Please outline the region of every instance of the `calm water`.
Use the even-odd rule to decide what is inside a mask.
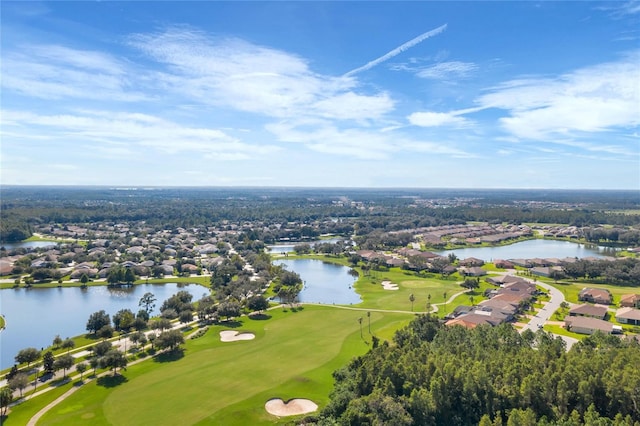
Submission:
[[[267,247],[271,253],[275,254],[286,253],[292,253],[294,250],[294,246],[299,244],[303,244],[305,242],[294,242],[294,243],[267,245]],[[333,238],[329,239],[313,241],[306,242],[312,246],[318,243],[330,243],[334,244],[340,241],[344,241],[346,238]]]
[[[57,333],[63,338],[79,335],[86,332],[86,321],[92,313],[103,309],[111,316],[121,309],[130,309],[135,313],[140,309],[138,303],[143,294],[150,292],[156,296],[156,308],[153,314],[157,314],[162,302],[182,289],[192,294],[195,301],[209,290],[196,284],[173,284],[144,284],[124,289],[111,289],[106,287],[90,287],[85,290],[78,288],[6,289],[0,291],[0,311],[5,317],[8,326],[0,334],[0,370],[9,367],[14,364],[14,357],[20,349],[27,347],[41,348],[49,346]]]
[[[469,248],[435,252],[442,255],[447,255],[452,252],[460,259],[472,257],[478,258],[487,261],[491,261],[497,259],[522,259],[545,258],[557,258],[561,259],[567,257],[576,258],[613,256],[615,252],[610,249],[602,247],[580,244],[564,241],[535,239],[521,242],[505,246]]]
[[[286,259],[277,262],[286,265],[287,269],[295,272],[299,274],[305,283],[304,288],[299,296],[299,301],[304,302],[331,304],[339,304],[343,305],[356,304],[361,302],[360,297],[353,288],[353,284],[356,280],[347,272],[351,269],[341,265],[337,265],[323,262],[319,260],[309,259]]]
[[[54,247],[58,245],[58,242],[44,241],[31,241],[27,242],[7,243],[0,244],[0,247],[4,247],[8,251],[19,248],[24,248],[29,249],[41,247]]]

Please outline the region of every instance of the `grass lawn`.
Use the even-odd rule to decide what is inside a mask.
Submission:
[[[574,338],[580,340],[581,340],[587,336],[589,335],[583,334],[582,334],[571,332],[567,330],[563,327],[558,325],[544,325],[543,329],[548,332],[554,333],[555,334],[562,335]]]
[[[392,268],[388,271],[371,271],[369,276],[361,276],[355,285],[356,291],[362,296],[363,302],[357,306],[366,308],[377,309],[411,311],[410,294],[414,295],[415,299],[413,306],[415,312],[425,312],[429,294],[431,295],[430,304],[443,303],[445,291],[448,298],[455,293],[464,290],[459,284],[461,280],[454,277],[444,278],[428,278],[417,276],[412,271],[405,271],[398,268]],[[398,285],[398,290],[385,290],[380,283],[386,280]]]
[[[268,320],[251,320],[245,317],[237,330],[255,332],[256,340],[227,343],[220,342],[218,332],[230,327],[211,326],[206,336],[185,343],[185,357],[167,362],[147,361],[130,367],[124,374],[124,384],[112,379],[104,381],[102,385],[91,382],[45,415],[38,425],[73,425],[208,424],[242,425],[271,424],[287,424],[291,419],[271,416],[264,409],[264,404],[268,399],[277,397],[285,400],[296,397],[311,399],[322,407],[328,400],[328,395],[333,385],[332,372],[345,364],[350,358],[367,352],[371,343],[366,312],[355,310],[306,305],[302,310],[295,312],[278,309],[269,312],[272,318]],[[408,314],[371,312],[371,331],[383,339],[389,339],[393,332],[411,319]],[[17,406],[15,417],[20,417],[21,406]],[[362,316],[362,337],[358,320]]]

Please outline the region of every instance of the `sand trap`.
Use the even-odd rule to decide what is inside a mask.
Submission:
[[[309,413],[316,411],[318,408],[317,404],[307,399],[292,399],[285,403],[282,399],[277,398],[269,400],[265,404],[265,408],[267,412],[273,415],[282,417],[283,416],[291,416]]]
[[[253,340],[256,336],[252,333],[241,333],[237,331],[230,330],[220,331],[220,337],[222,342],[230,342],[244,340]]]
[[[397,284],[390,283],[392,282],[390,281],[382,281],[382,285],[385,290],[397,290],[399,289]]]

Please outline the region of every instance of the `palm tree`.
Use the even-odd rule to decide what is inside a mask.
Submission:
[[[368,328],[369,334],[371,334],[371,330],[370,325],[371,324],[370,319],[371,315],[370,311],[367,311],[368,323]]]
[[[363,338],[362,325],[363,318],[359,316],[358,321],[360,325],[360,328],[361,338]]]
[[[409,299],[411,303],[411,310],[413,313],[413,307],[415,299],[415,297],[413,293],[411,293],[409,297]]]
[[[446,290],[443,294],[444,300],[444,311],[446,312],[447,296],[447,292]]]

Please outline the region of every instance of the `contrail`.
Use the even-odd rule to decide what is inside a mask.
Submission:
[[[344,76],[348,77],[357,73],[368,70],[377,65],[392,58],[393,57],[403,52],[425,40],[442,32],[447,28],[447,23],[435,29],[427,32],[426,32],[403,44],[384,55],[374,60],[369,62],[363,66],[347,72]]]

